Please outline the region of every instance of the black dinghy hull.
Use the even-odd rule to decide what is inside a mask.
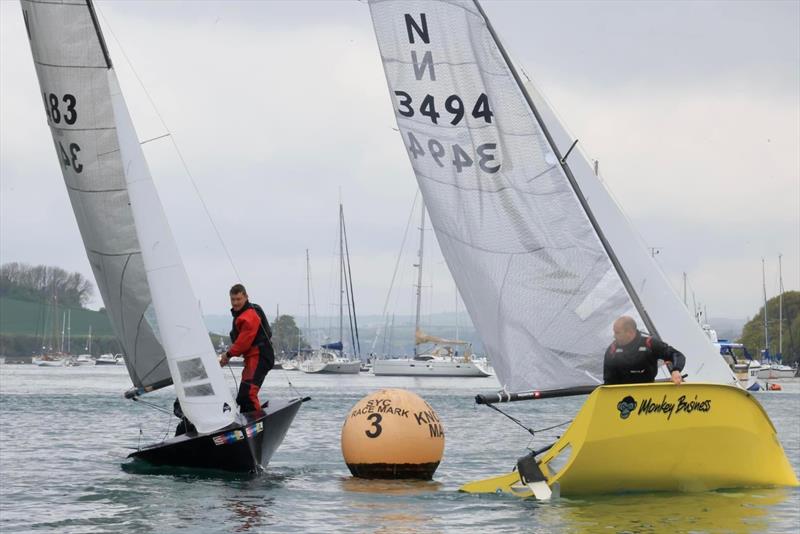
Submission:
[[[262,410],[239,415],[240,420],[226,428],[207,434],[198,434],[194,431],[171,438],[163,442],[147,446],[132,453],[127,457],[144,461],[157,466],[211,469],[233,472],[252,472],[267,465],[275,451],[281,444],[300,407],[308,398],[287,400],[270,400],[268,406]]]

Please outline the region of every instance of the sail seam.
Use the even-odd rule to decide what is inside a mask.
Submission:
[[[484,193],[493,194],[500,193],[506,190],[511,189],[518,191],[519,193],[533,197],[544,197],[561,194],[571,194],[572,192],[568,190],[560,190],[548,192],[540,192],[526,191],[522,189],[517,185],[506,179],[506,181],[509,185],[495,189],[491,189],[480,187],[468,187],[438,179],[422,172],[414,168],[415,172],[421,177],[433,182],[463,191],[478,191]],[[541,176],[539,175],[531,179],[531,181]]]
[[[71,132],[94,131],[99,131],[114,130],[114,127],[106,127],[84,128],[71,128],[56,126],[50,124],[50,128],[54,130]]]
[[[63,6],[76,7],[82,8],[86,6],[83,4],[75,4],[59,2],[46,0],[28,0],[26,1],[32,4],[43,4]]]
[[[537,131],[527,132],[511,132],[505,129],[499,124],[490,123],[486,124],[470,125],[466,124],[457,126],[445,124],[437,125],[441,128],[445,128],[449,132],[480,130],[495,130],[509,137],[530,137],[541,138],[541,136]],[[408,123],[403,125],[403,127],[418,134],[423,135],[427,134],[427,127],[431,124],[423,119],[419,119],[407,117],[397,117],[397,123]],[[412,128],[409,124],[415,126],[420,126],[423,128]]]
[[[67,184],[67,188],[72,191],[84,193],[91,193],[124,192],[128,190],[124,188],[116,189],[94,190],[78,188],[78,187],[71,186]]]
[[[35,64],[40,66],[58,68],[66,68],[89,69],[107,69],[107,66],[101,66],[79,65],[63,65],[47,63],[38,60],[34,60]]]
[[[102,256],[109,257],[119,257],[132,255],[141,254],[141,251],[137,251],[118,253],[107,253],[99,251],[92,249],[88,249],[89,252]]]

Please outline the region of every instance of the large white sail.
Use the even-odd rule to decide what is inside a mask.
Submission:
[[[708,351],[710,344],[681,329],[700,329],[672,316],[675,310],[658,302],[671,291],[648,257],[641,258],[635,238],[628,244],[617,243],[634,235],[621,215],[598,180],[583,173],[577,177],[570,170],[573,155],[553,141],[546,124],[531,101],[480,7],[474,1],[370,0],[371,13],[398,124],[443,253],[466,306],[488,352],[502,385],[511,391],[559,388],[600,382],[604,349],[609,345],[613,320],[622,314],[632,315],[643,329],[661,337],[686,353],[693,378],[724,382],[733,381],[722,360]],[[591,179],[591,203],[583,189]],[[630,263],[636,277],[631,277],[626,270]],[[617,244],[624,248],[624,254],[615,254]],[[605,195],[605,202],[594,199]],[[603,218],[594,213],[595,205]]]
[[[675,292],[618,205],[595,174],[594,167],[590,159],[578,145],[569,157],[569,166],[597,221],[604,230],[605,236],[625,270],[627,276],[656,327],[658,335],[672,345],[680,348],[687,356],[685,371],[692,381],[704,381],[729,384],[737,383],[735,377],[719,352]],[[527,81],[525,88],[545,123],[556,145],[562,153],[575,141],[533,82]]]
[[[95,279],[116,336],[122,347],[125,361],[133,384],[143,391],[155,389],[172,383],[164,351],[155,334],[150,295],[126,188],[106,73],[111,67],[94,14],[84,0],[66,1],[62,3],[22,0],[21,5],[47,117],[69,196]]]
[[[128,254],[136,257],[144,279],[138,288],[146,290],[152,300],[152,313],[146,305],[137,319],[141,325],[155,320],[172,379],[184,413],[200,432],[210,432],[233,423],[237,409],[223,376],[159,199],[103,41],[91,2],[83,1],[62,4],[23,0],[23,9],[43,92],[56,94],[56,102],[64,102],[59,114],[49,113],[57,150],[61,155],[65,179],[70,190],[75,177],[93,171],[87,186],[106,189],[112,180],[106,172],[105,163],[112,159],[113,184],[120,196],[102,205],[82,197],[75,209],[80,224],[82,215],[98,213],[87,225],[86,231],[104,233],[99,245],[108,245],[127,239],[137,250]],[[119,276],[117,288],[106,285],[104,301],[109,290],[130,291],[127,271]],[[113,147],[95,147],[104,136],[113,136]],[[103,121],[84,124],[77,121],[85,115],[88,122],[100,115]],[[56,116],[75,130],[57,128]],[[50,78],[48,69],[63,69],[61,76]],[[86,244],[91,258],[94,251]]]

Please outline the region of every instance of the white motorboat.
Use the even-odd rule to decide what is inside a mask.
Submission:
[[[100,356],[95,360],[95,365],[117,365],[124,364],[124,362],[119,354],[116,355],[109,353]]]
[[[791,378],[795,376],[797,372],[797,369],[782,364],[775,363],[768,365],[762,365],[756,374],[759,379],[770,379]]]
[[[77,357],[74,361],[74,365],[79,366],[86,366],[95,365],[95,361],[90,354],[82,354],[77,356]]]

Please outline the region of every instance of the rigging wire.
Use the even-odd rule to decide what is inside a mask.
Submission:
[[[535,430],[526,426],[517,418],[512,416],[498,408],[492,404],[487,404],[485,405],[503,415],[524,429],[528,432],[533,436],[537,433],[543,432],[564,426],[571,423],[573,421],[571,419],[561,423],[548,427],[540,429]]]
[[[377,330],[372,345],[371,352],[374,352],[379,335],[383,334],[385,339],[386,324],[388,321],[388,311],[389,303],[396,279],[406,242],[409,230],[412,220],[415,208],[419,195],[419,189],[417,189],[412,204],[406,226],[404,231],[400,249],[396,261],[392,277],[385,301],[382,314],[383,318],[382,325],[382,329]]]
[[[213,229],[217,239],[225,254],[229,264],[233,271],[237,282],[242,282],[242,277],[235,264],[231,254],[213,217],[206,203],[171,130],[167,125],[156,104],[126,53],[120,40],[114,32],[108,20],[102,11],[98,10],[109,32],[119,47],[120,52],[143,91],[162,126],[167,133],[147,140],[140,144],[143,144],[163,138],[168,136],[175,151],[201,205]],[[284,369],[284,375],[290,388],[299,394],[289,379]],[[265,325],[261,325],[262,330],[267,334]]]

